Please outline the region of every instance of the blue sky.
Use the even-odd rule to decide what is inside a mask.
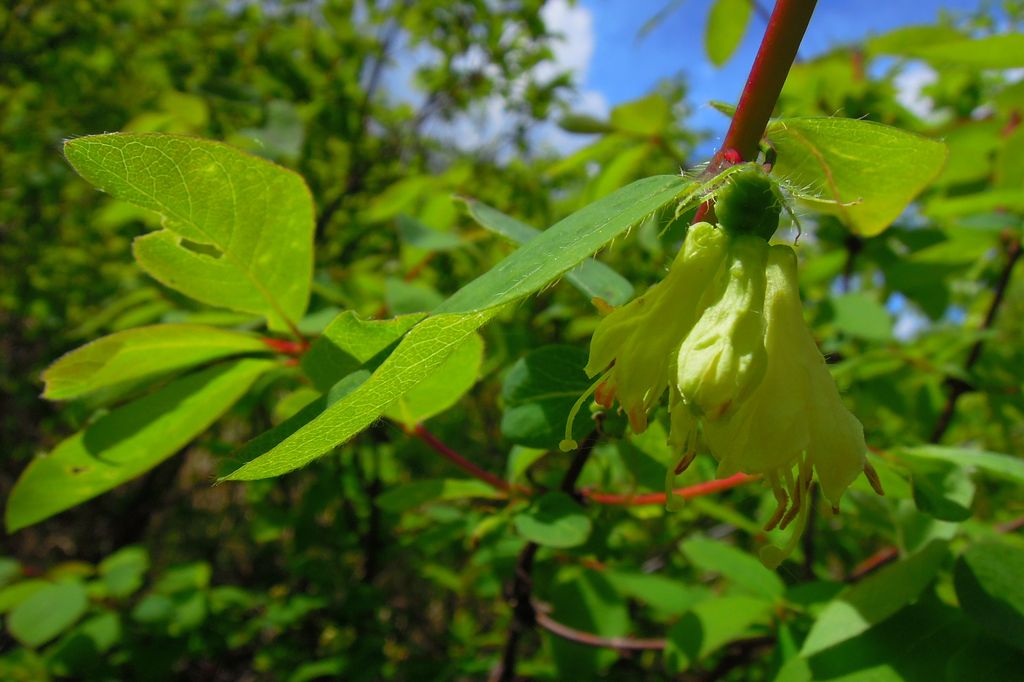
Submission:
[[[591,14],[592,54],[580,84],[582,92],[600,93],[605,103],[612,105],[638,97],[651,90],[659,80],[683,72],[690,89],[689,100],[696,109],[693,122],[698,127],[712,129],[719,133],[726,119],[705,105],[710,99],[736,103],[766,24],[764,20],[755,14],[739,50],[723,68],[715,69],[704,56],[703,33],[712,0],[685,0],[682,5],[642,40],[636,39],[639,29],[666,4],[669,0],[582,0],[576,7]],[[933,22],[943,9],[957,14],[976,10],[981,4],[981,0],[819,0],[801,50],[801,56],[814,56],[838,44],[852,42],[902,26]],[[772,0],[761,0],[763,5],[770,8]]]

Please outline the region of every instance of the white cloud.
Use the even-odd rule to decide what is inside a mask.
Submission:
[[[910,111],[925,121],[933,120],[937,117],[934,107],[934,101],[922,93],[923,89],[937,80],[938,74],[930,67],[922,63],[913,63],[908,66],[895,77],[894,82],[897,89],[896,96],[897,101]]]
[[[553,46],[552,51],[554,55],[553,63],[547,63],[540,66],[537,72],[539,76],[551,78],[560,70],[571,70],[576,76],[579,83],[586,81],[595,46],[594,23],[593,15],[590,10],[579,5],[570,5],[567,0],[552,0],[545,4],[541,12],[541,16],[550,32],[560,36]]]
[[[548,82],[564,72],[569,72],[578,90],[567,99],[572,111],[600,118],[608,116],[609,105],[601,92],[584,89],[594,53],[596,39],[593,14],[589,8],[563,0],[552,0],[544,5],[541,14],[549,31],[556,36],[551,45],[552,59],[541,63],[534,69],[533,76],[539,82]],[[432,132],[466,149],[488,144],[509,131],[516,121],[504,109],[502,100],[496,96],[479,104],[474,111],[449,124],[436,124]],[[589,143],[589,137],[572,134],[560,129],[554,121],[535,125],[530,135],[537,148],[552,150],[560,154],[567,154]]]
[[[532,76],[539,82],[546,82],[565,72],[570,72],[577,89],[568,99],[571,111],[600,118],[608,116],[609,106],[603,94],[596,90],[585,89],[596,43],[593,14],[590,9],[566,0],[551,0],[543,6],[541,14],[549,31],[556,36],[551,43],[552,59],[535,66]],[[496,96],[478,103],[472,110],[450,122],[435,120],[429,124],[429,133],[463,149],[475,149],[492,144],[509,132],[517,120],[504,109],[504,100]],[[424,100],[424,96],[416,87],[414,81],[415,72],[421,66],[435,61],[438,57],[434,49],[422,46],[414,49],[402,43],[396,50],[394,59],[385,72],[384,84],[391,97],[418,107]],[[530,134],[536,148],[553,150],[560,154],[567,154],[589,143],[589,137],[565,132],[553,122],[536,124]],[[482,63],[484,56],[482,51],[470,50],[460,62],[460,66],[489,69],[492,65]]]

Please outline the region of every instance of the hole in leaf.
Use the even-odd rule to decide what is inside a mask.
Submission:
[[[213,245],[198,243],[184,238],[180,240],[180,245],[184,248],[197,254],[207,256],[212,258],[219,259],[222,255],[222,251]]]

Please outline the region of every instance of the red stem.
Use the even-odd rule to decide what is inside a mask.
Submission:
[[[275,351],[282,354],[297,356],[304,354],[308,349],[310,345],[308,341],[292,341],[267,337],[261,339],[264,344]]]
[[[421,424],[417,424],[410,429],[406,428],[406,432],[417,437],[447,459],[474,477],[489,484],[493,487],[508,493],[512,488],[508,482],[481,468],[464,457],[441,441]]]
[[[628,494],[624,495],[584,490],[581,492],[585,498],[597,504],[625,506],[656,505],[665,504],[668,496],[664,493]],[[673,496],[689,499],[730,489],[759,479],[760,477],[742,473],[738,473],[727,478],[708,481],[690,486],[673,490]]]
[[[421,424],[403,430],[420,439],[434,450],[474,477],[499,490],[510,492],[514,487],[506,481],[478,466],[446,444]],[[597,504],[620,506],[660,505],[666,503],[667,497],[666,493],[624,494],[605,493],[584,489],[579,492],[586,499]],[[727,478],[713,480],[673,490],[673,495],[681,498],[688,499],[723,491],[760,479],[758,476],[739,473]],[[529,489],[515,485],[514,490],[527,494],[532,493]]]
[[[536,624],[554,634],[567,640],[592,647],[609,648],[621,651],[663,650],[667,644],[665,639],[637,639],[626,637],[604,637],[573,628],[553,619],[541,611],[536,610]]]
[[[816,4],[816,0],[777,0],[759,49],[722,146],[711,162],[711,171],[716,173],[728,150],[735,150],[743,161],[753,161],[757,156],[760,141],[792,65]]]

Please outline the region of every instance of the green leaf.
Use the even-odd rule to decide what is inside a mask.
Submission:
[[[403,315],[427,312],[434,309],[443,302],[444,298],[436,289],[420,282],[408,282],[401,278],[391,277],[385,279],[385,306],[392,314]]]
[[[484,355],[484,345],[482,337],[475,333],[467,338],[445,361],[433,374],[399,398],[397,402],[385,411],[385,416],[411,427],[449,409],[476,384]]]
[[[212,572],[211,565],[203,561],[199,561],[175,566],[168,569],[152,589],[156,592],[163,594],[173,594],[204,589],[209,585]]]
[[[854,637],[893,615],[907,604],[913,602],[935,576],[947,554],[947,543],[940,541],[932,541],[920,551],[898,562],[885,567],[856,584],[833,601],[824,609],[805,639],[801,655],[807,657]]]
[[[873,55],[897,55],[902,54],[902,50],[913,48],[964,40],[966,36],[953,27],[936,25],[922,25],[920,26],[906,26],[884,34],[870,38],[865,44],[866,51]]]
[[[833,297],[830,301],[834,313],[833,322],[837,329],[853,337],[877,341],[884,341],[892,338],[892,319],[885,307],[871,296],[864,293],[853,293]]]
[[[765,134],[778,152],[775,172],[798,188],[809,188],[831,202],[821,201],[812,202],[816,209],[837,214],[852,232],[871,237],[881,232],[893,222],[913,199],[939,174],[948,155],[943,143],[895,128],[868,121],[837,118],[791,118],[772,121]]]
[[[958,559],[954,571],[954,583],[961,608],[979,625],[991,635],[1019,649],[1024,649],[1024,583],[1020,580],[1024,572],[1024,549],[1004,542],[989,542],[973,545]]]
[[[596,260],[587,259],[566,274],[566,279],[589,298],[599,298],[615,306],[624,304],[633,297],[634,289],[630,282],[608,266]],[[474,199],[462,198],[471,217],[484,228],[503,236],[515,243],[521,245],[532,240],[542,232]]]
[[[630,624],[628,605],[603,573],[570,566],[560,569],[550,590],[550,602],[553,609],[552,616],[560,622],[576,629],[606,637],[619,637],[629,634]],[[557,675],[549,676],[554,679],[570,681],[580,681],[597,679],[596,673],[613,664],[619,658],[619,653],[610,649],[590,647],[553,635],[547,638],[557,667]]]
[[[753,625],[767,624],[770,618],[772,603],[763,600],[742,596],[726,596],[707,600],[699,603],[686,613],[669,631],[667,645],[664,652],[666,667],[675,674],[686,670],[694,664],[730,642],[744,638]]]
[[[600,173],[588,190],[587,196],[591,199],[600,198],[621,187],[624,183],[638,174],[643,163],[655,148],[651,143],[645,141],[622,150],[604,166]]]
[[[924,212],[927,216],[934,218],[944,218],[981,213],[999,211],[1009,211],[1015,213],[1024,213],[1024,189],[994,189],[967,195],[937,198],[929,201],[925,207]]]
[[[618,131],[635,137],[648,138],[663,133],[672,120],[673,116],[670,103],[666,98],[657,93],[653,94],[615,106],[610,115],[610,123]]]
[[[427,251],[447,251],[460,247],[462,243],[456,234],[449,232],[444,232],[431,228],[412,217],[404,214],[400,214],[396,217],[399,236],[403,244]]]
[[[118,613],[107,611],[87,619],[70,631],[51,649],[47,651],[47,658],[52,670],[58,675],[65,677],[85,676],[103,659],[102,655],[111,649],[122,638],[122,625]]]
[[[754,3],[750,0],[716,0],[711,8],[705,32],[705,48],[709,59],[717,67],[723,66],[739,47],[750,20]]]
[[[22,568],[19,562],[15,559],[7,557],[0,557],[0,587],[4,586],[20,578],[22,574]]]
[[[673,176],[659,176],[639,181],[573,214],[526,244],[489,271],[461,289],[436,309],[434,314],[408,332],[398,346],[365,383],[267,451],[228,475],[223,480],[249,480],[277,476],[302,466],[348,440],[368,426],[405,394],[440,368],[448,357],[471,334],[497,314],[503,305],[535,292],[591,254],[612,238],[678,197],[690,186],[689,181]]]
[[[146,572],[149,567],[149,556],[147,550],[140,546],[130,546],[121,549],[105,558],[99,565],[98,569],[109,595],[118,598],[130,596],[142,586]]]
[[[917,459],[947,462],[958,466],[978,468],[993,476],[1017,483],[1024,483],[1024,459],[1008,455],[964,448],[929,445],[896,448],[891,451],[897,458],[907,460]]]
[[[599,120],[590,116],[581,114],[568,114],[559,121],[559,126],[568,132],[582,134],[599,134],[611,132],[613,129],[608,122]]]
[[[964,521],[972,515],[971,507],[975,492],[975,486],[966,470],[962,467],[946,462],[922,460],[916,460],[910,465],[914,500],[919,510],[937,519],[954,522]]]
[[[27,579],[0,589],[0,615],[7,612],[31,596],[36,592],[50,584],[48,581],[40,579]]]
[[[875,46],[875,50],[888,54],[921,59],[942,66],[963,66],[979,69],[1006,69],[1024,67],[1024,35],[1014,32],[973,39],[953,40],[949,39],[938,42],[900,44],[886,44],[881,51]]]
[[[513,365],[505,379],[502,395],[505,405],[501,425],[502,434],[514,443],[541,448],[552,448],[563,438],[567,419],[572,406],[588,388],[591,382],[584,370],[587,360],[587,351],[569,346],[545,346],[532,351]],[[574,425],[573,438],[583,438],[594,426],[586,414],[581,414]]]
[[[518,534],[529,541],[545,546],[559,548],[568,548],[583,544],[589,537],[591,530],[591,521],[580,506],[570,496],[560,492],[549,492],[537,499],[525,510],[514,516],[513,524]]]
[[[926,593],[918,603],[904,608],[887,620],[854,637],[816,654],[808,659],[800,658],[808,666],[804,677],[786,678],[786,682],[793,682],[797,679],[854,682],[924,682],[930,680],[946,680],[956,682],[966,679],[977,680],[994,679],[983,677],[948,677],[948,659],[963,643],[969,631],[961,612]]]
[[[334,318],[301,359],[301,366],[316,388],[322,391],[330,389],[335,383],[368,363],[395,343],[418,322],[425,316],[421,313],[400,316],[387,320],[363,320],[354,311],[344,311]]]
[[[270,450],[320,415],[326,410],[353,392],[372,375],[368,370],[357,370],[339,380],[325,393],[273,428],[260,434],[248,442],[225,461],[226,468],[221,470],[231,470],[252,459]]]
[[[427,318],[406,334],[397,347],[366,381],[278,442],[276,438],[258,439],[244,448],[245,455],[256,457],[226,476],[222,480],[250,480],[277,476],[302,466],[348,440],[371,424],[400,398],[438,370],[449,356],[475,331],[498,312],[498,307],[471,314],[443,314]],[[317,408],[314,404],[280,426],[299,423],[299,419]]]
[[[84,586],[79,582],[68,581],[49,585],[41,589],[14,608],[8,616],[7,627],[11,635],[22,644],[29,647],[37,647],[52,639],[71,626],[84,614],[88,605],[88,597]]]
[[[46,385],[44,397],[55,400],[76,398],[100,389],[148,378],[153,378],[178,370],[237,354],[268,351],[267,347],[259,338],[252,335],[207,326],[188,324],[161,324],[122,331],[99,339],[66,354],[49,367],[42,375]]]
[[[302,178],[293,172],[220,143],[171,135],[149,134],[105,134],[68,140],[64,145],[65,156],[79,174],[94,185],[120,199],[157,212],[164,216],[164,230],[138,238],[133,245],[136,259],[147,272],[162,283],[204,303],[265,316],[272,329],[283,330],[303,316],[308,302],[312,270],[313,200]]]
[[[503,494],[484,482],[473,479],[431,479],[416,481],[393,487],[377,497],[376,502],[381,509],[395,513],[401,513],[429,502],[473,498],[497,498]]]
[[[654,176],[633,183],[570,215],[525,244],[490,270],[459,290],[436,309],[434,313],[472,312],[507,303],[536,292],[597,251],[612,239],[653,213],[680,198],[691,186],[691,181],[677,176]]]
[[[110,412],[83,430],[59,444],[49,455],[37,457],[22,474],[11,493],[6,505],[6,526],[11,532],[40,521],[109,490],[147,471],[177,451],[210,426],[246,392],[258,376],[275,365],[271,360],[244,359],[215,366],[180,378],[157,391]]]
[[[710,590],[703,586],[694,586],[661,574],[626,571],[617,569],[604,572],[604,576],[620,593],[645,603],[660,618],[673,619],[711,595]]]
[[[1019,648],[1015,650],[988,636],[979,634],[967,642],[965,646],[950,658],[946,669],[947,675],[946,679],[952,682],[959,680],[1010,680],[1019,675],[1024,668],[1024,655]]]
[[[780,599],[785,591],[785,585],[775,572],[765,568],[760,560],[722,541],[696,537],[688,540],[681,545],[681,550],[693,564],[702,570],[719,573],[739,587],[753,595],[772,601]]]

